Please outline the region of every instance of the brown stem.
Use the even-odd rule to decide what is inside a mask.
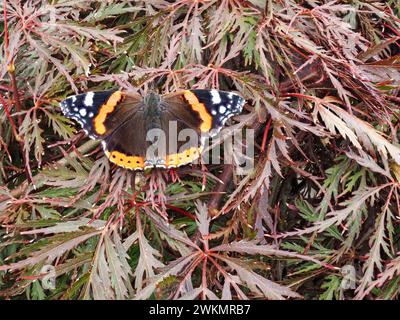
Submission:
[[[228,187],[229,183],[232,179],[234,166],[231,164],[227,164],[226,166],[225,164],[223,171],[219,177],[218,177],[222,182],[223,183],[218,183],[215,187],[213,191],[213,194],[208,204],[209,212],[212,217],[216,215],[218,212],[219,205],[226,189]]]
[[[210,200],[208,204],[209,212],[210,216],[213,217],[217,215],[219,211],[219,205],[224,194],[226,190],[229,185],[229,183],[233,178],[233,173],[234,167],[231,163],[224,166],[223,172],[218,178],[223,182],[217,184],[214,189]],[[255,138],[262,132],[263,124],[256,120],[255,122],[250,125],[250,128],[254,129],[255,133]]]

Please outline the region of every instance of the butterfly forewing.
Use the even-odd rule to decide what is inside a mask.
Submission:
[[[132,115],[140,106],[141,100],[141,96],[134,94],[129,94],[116,90],[108,90],[110,91],[89,92],[82,94],[69,97],[60,103],[61,109],[66,117],[76,120],[91,138],[102,138],[109,135]]]
[[[196,89],[194,90],[187,90],[184,96],[188,99],[192,98],[196,102],[198,101],[199,105],[198,109],[200,113],[204,106],[207,114],[211,117],[211,124],[208,133],[211,137],[219,132],[229,118],[237,114],[241,113],[245,100],[240,96],[234,93],[230,92],[215,90]]]

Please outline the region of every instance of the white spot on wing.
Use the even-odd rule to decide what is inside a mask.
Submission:
[[[80,115],[84,117],[84,115],[85,117],[87,113],[86,109],[82,108],[79,110]]]
[[[224,106],[220,106],[219,108],[219,112],[220,114],[224,114],[226,111],[226,107]]]
[[[89,92],[85,95],[84,104],[86,106],[92,106],[93,104],[93,100],[94,94],[93,92]]]
[[[212,90],[210,91],[212,99],[212,103],[217,104],[221,102],[221,98],[220,95],[217,90]]]

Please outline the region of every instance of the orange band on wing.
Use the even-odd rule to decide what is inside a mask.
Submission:
[[[212,127],[212,117],[208,112],[204,104],[199,102],[199,101],[195,94],[194,94],[189,90],[185,90],[184,92],[184,96],[185,98],[192,108],[192,109],[198,113],[202,121],[200,128],[201,132],[209,132]]]
[[[108,114],[113,112],[117,104],[123,99],[124,95],[121,91],[115,91],[109,98],[106,102],[105,104],[104,104],[100,107],[98,115],[94,118],[94,128],[97,134],[101,135],[105,133],[106,132],[106,128],[104,124],[106,120]]]
[[[135,170],[136,169],[143,169],[145,166],[143,157],[135,156],[129,156],[123,153],[116,151],[105,151],[106,156],[108,157],[110,161],[122,167]]]
[[[121,167],[128,169],[137,170],[142,170],[146,167],[145,164],[145,158],[137,156],[129,156],[125,154],[118,151],[105,151],[106,156],[108,157],[110,161]],[[203,148],[202,146],[197,148],[193,147],[183,151],[184,152],[168,155],[166,156],[165,161],[165,168],[177,167],[183,165],[188,164],[194,161],[200,157]]]
[[[168,155],[166,158],[166,164],[167,168],[170,167],[175,167],[186,164],[190,163],[199,158],[203,149],[202,145],[201,147],[195,148],[197,147],[192,147],[180,153]]]

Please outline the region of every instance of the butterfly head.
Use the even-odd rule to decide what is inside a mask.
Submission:
[[[158,94],[152,91],[151,90],[144,98],[144,102],[147,107],[151,109],[157,108],[159,105],[161,101],[161,96]]]

